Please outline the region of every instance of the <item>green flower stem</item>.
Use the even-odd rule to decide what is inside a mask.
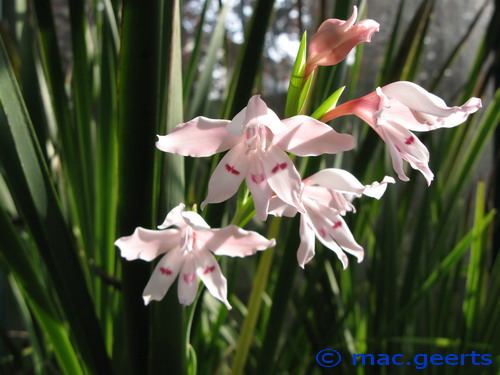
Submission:
[[[233,363],[232,372],[233,375],[238,375],[243,373],[254,334],[257,321],[259,316],[262,299],[262,294],[267,286],[268,278],[274,254],[274,249],[267,249],[261,256],[257,272],[255,278],[248,305],[248,312],[243,323],[241,333],[238,340],[236,352]],[[273,218],[268,233],[268,238],[274,237],[279,233],[281,225],[281,218]]]

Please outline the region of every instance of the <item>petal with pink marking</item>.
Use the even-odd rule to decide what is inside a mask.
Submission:
[[[429,186],[432,181],[434,176],[428,166],[429,160],[429,152],[425,146],[414,134],[398,123],[392,122],[391,121],[390,126],[386,126],[382,129],[385,133],[388,140],[390,140],[397,152],[397,154],[392,150],[391,155],[393,159],[393,166],[399,164],[397,161],[396,164],[394,158],[399,153],[399,159],[403,158],[405,160],[409,162],[412,168],[418,170],[423,174]],[[395,167],[395,171],[399,174]],[[387,139],[386,142],[388,144]]]
[[[313,258],[315,254],[315,232],[311,224],[307,218],[307,215],[301,215],[300,224],[300,234],[301,242],[299,248],[297,252],[297,257],[298,263],[301,268],[304,268],[305,264],[309,262]]]
[[[343,250],[353,255],[358,259],[358,263],[362,261],[364,257],[364,251],[363,247],[358,244],[354,238],[346,223],[339,214],[335,216],[329,216],[328,218],[329,226],[327,232]]]
[[[180,303],[185,306],[191,305],[196,296],[198,288],[199,283],[199,279],[196,270],[196,264],[194,258],[198,255],[190,254],[186,256],[186,258],[182,266],[179,274],[178,287],[178,298]]]
[[[143,297],[145,305],[148,305],[151,300],[161,300],[165,295],[177,276],[184,261],[184,258],[180,252],[179,247],[169,252],[160,260],[143,292]]]
[[[234,225],[231,225],[226,227],[197,232],[198,242],[205,248],[217,255],[222,255],[234,257],[244,257],[255,254],[258,251],[262,251],[275,246],[275,240],[273,239],[269,240],[256,232],[244,230]]]
[[[334,252],[342,263],[344,269],[346,269],[348,265],[348,258],[344,252],[328,233],[332,223],[326,220],[322,213],[318,212],[317,208],[310,207],[308,210],[308,216],[311,223],[314,229],[317,239],[325,246]]]
[[[256,212],[256,216],[261,220],[265,221],[267,218],[269,204],[272,194],[272,190],[268,183],[262,163],[257,157],[249,157],[249,168],[246,177],[246,183],[252,195]]]
[[[149,261],[179,245],[180,241],[180,231],[177,229],[171,229],[159,231],[155,230],[150,230],[139,227],[137,227],[132,235],[119,238],[113,243],[121,250],[121,256],[128,260],[143,259],[141,260]]]
[[[282,149],[299,156],[317,156],[325,153],[332,154],[350,150],[354,148],[354,139],[351,135],[338,133],[329,126],[308,116],[298,115],[282,121],[287,126],[288,130],[275,136],[273,142]]]
[[[305,209],[301,201],[302,185],[301,179],[292,161],[285,152],[274,146],[271,146],[262,156],[261,160],[262,160],[269,185],[273,189],[277,196],[287,203],[297,208],[299,212],[304,213]]]
[[[196,267],[196,272],[199,277],[213,296],[225,304],[228,310],[232,308],[227,299],[227,281],[222,272],[214,256],[207,251],[199,251],[196,255],[195,259]]]
[[[234,135],[228,132],[226,128],[229,123],[227,120],[215,120],[203,117],[198,117],[190,121],[176,126],[172,132],[164,136],[159,136],[155,146],[162,151],[176,154],[184,156],[201,157],[211,156],[216,153],[225,151],[231,148],[240,141],[240,137]]]
[[[222,158],[211,177],[209,181],[207,196],[201,206],[201,210],[209,203],[219,203],[226,200],[235,194],[246,175],[249,165],[248,156],[246,155],[247,147],[244,143],[240,143],[233,148]]]

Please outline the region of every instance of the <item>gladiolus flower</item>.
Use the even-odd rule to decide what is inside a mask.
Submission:
[[[360,263],[364,256],[364,249],[357,243],[342,217],[349,211],[356,212],[351,202],[356,197],[364,195],[379,199],[384,193],[388,183],[395,183],[394,178],[386,176],[381,183],[377,182],[364,186],[351,174],[345,170],[330,168],[321,171],[311,176],[303,181],[304,185],[302,200],[307,212],[301,215],[300,226],[300,234],[301,242],[297,254],[299,266],[303,268],[313,257],[315,253],[315,237],[325,246],[335,252],[342,263],[344,270],[348,265],[348,259],[345,252],[349,253],[355,256]],[[288,205],[277,197],[273,197],[270,206],[270,213],[277,216],[288,216],[293,217],[297,212],[294,207]]]
[[[307,116],[296,116],[281,121],[275,113],[267,107],[263,100],[257,95],[250,99],[248,105],[231,120],[214,120],[203,117],[198,117],[186,123],[180,124],[168,135],[160,136],[156,145],[160,150],[186,156],[203,157],[230,149],[219,163],[210,179],[207,197],[201,206],[202,210],[207,203],[218,203],[226,200],[236,193],[244,178],[254,200],[257,216],[261,221],[267,218],[269,202],[273,191],[284,201],[303,212],[304,208],[300,202],[301,186],[300,176],[286,152],[301,156],[319,155],[325,153],[331,154],[352,149],[355,143],[352,136],[335,132],[330,126]]]
[[[179,274],[178,289],[179,302],[184,305],[189,305],[193,302],[197,292],[200,278],[211,294],[222,302],[231,310],[231,306],[227,300],[227,283],[213,254],[235,257],[244,257],[274,246],[275,239],[269,240],[255,232],[247,231],[233,225],[218,229],[211,229],[201,216],[194,212],[184,211],[184,204],[180,204],[169,212],[163,224],[157,227],[163,230],[150,230],[138,227],[131,236],[119,238],[114,244],[121,249],[121,255],[128,260],[142,259],[149,262],[160,255],[165,254],[158,263],[143,293],[143,298],[146,305],[152,300],[161,300]],[[165,229],[174,226],[178,228]]]
[[[363,42],[370,42],[372,34],[379,31],[379,25],[376,21],[369,19],[355,23],[357,18],[357,7],[355,6],[351,17],[346,21],[335,19],[330,19],[323,22],[316,33],[312,38],[309,47],[309,56],[306,64],[305,79],[319,66],[328,66],[337,64],[343,60],[355,46]]]
[[[409,179],[404,172],[402,160],[409,162],[412,168],[421,171],[429,185],[433,179],[433,174],[428,166],[429,158],[429,151],[411,131],[429,131],[444,127],[448,128],[456,126],[464,122],[470,114],[476,112],[481,106],[481,100],[474,97],[461,106],[448,107],[442,99],[413,83],[401,81],[389,84],[361,98],[344,103],[325,114],[321,120],[325,122],[344,115],[353,114],[359,117],[371,126],[387,144],[392,160],[393,167],[401,180],[408,181]]]

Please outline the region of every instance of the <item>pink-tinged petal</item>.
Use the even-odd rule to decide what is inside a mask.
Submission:
[[[271,130],[272,134],[277,134],[287,130],[287,128],[281,121],[277,115],[272,110],[268,108],[265,102],[261,99],[259,95],[253,95],[250,99],[246,108],[245,126],[260,125],[264,125]]]
[[[429,158],[429,153],[427,149],[419,139],[412,133],[404,127],[396,123],[391,123],[390,126],[381,126],[378,132],[382,137],[388,146],[391,156],[394,169],[401,180],[405,181],[409,180],[402,168],[402,159],[408,161],[413,169],[419,170],[423,174],[429,186],[432,181],[434,176],[428,166]]]
[[[210,227],[206,222],[200,215],[195,212],[191,211],[184,211],[186,212],[182,212],[182,216],[185,222],[195,230],[201,230],[210,229]]]
[[[239,137],[243,135],[245,128],[246,111],[246,107],[240,111],[230,122],[227,126],[227,131],[231,134]]]
[[[269,214],[279,217],[285,216],[288,217],[293,217],[297,214],[297,210],[295,207],[288,204],[282,201],[279,197],[275,196],[273,196],[270,201],[269,210]]]
[[[340,215],[327,217],[331,225],[328,228],[327,232],[343,250],[353,255],[358,259],[358,263],[362,261],[364,257],[364,249],[357,243],[347,225]]]
[[[301,242],[299,248],[297,252],[297,257],[298,263],[301,268],[304,268],[305,264],[309,262],[313,258],[315,254],[315,232],[311,224],[308,220],[306,215],[301,215],[300,224],[300,234]]]
[[[353,13],[347,21],[332,19],[323,22],[315,35],[313,36],[309,45],[309,55],[306,66],[305,77],[308,77],[311,72],[318,66],[326,66],[336,64],[343,60],[356,45],[365,42],[370,42],[372,34],[379,30],[379,24],[372,20],[365,20],[355,23],[357,16],[357,8],[354,7]]]
[[[320,202],[343,215],[348,211],[356,212],[355,208],[350,201],[356,196],[352,194],[346,194],[346,196],[343,194],[334,190],[321,186],[316,185],[304,184],[303,196],[306,199],[311,199],[315,201]]]
[[[274,137],[273,143],[277,145],[282,149],[299,156],[317,156],[325,153],[333,154],[349,150],[355,147],[354,139],[351,135],[338,133],[329,126],[308,116],[298,115],[282,121],[287,126],[288,130],[279,134]]]
[[[312,209],[308,209],[308,216],[317,238],[322,244],[334,252],[337,256],[341,262],[344,269],[346,269],[348,265],[348,259],[346,255],[337,243],[333,239],[328,233],[330,225],[320,213],[315,212],[315,209],[310,208]]]
[[[329,189],[344,193],[353,194],[360,196],[366,187],[352,174],[344,170],[336,168],[329,168],[320,171],[312,175],[305,180],[304,179],[304,184],[309,185],[314,185],[316,184]]]
[[[389,176],[384,176],[383,180],[380,182],[375,182],[369,185],[365,186],[365,189],[363,193],[365,195],[376,199],[380,199],[385,192],[389,183],[393,184],[395,183],[395,179]]]
[[[201,205],[201,209],[203,209],[207,203],[219,203],[226,200],[236,193],[241,183],[246,176],[249,165],[248,156],[246,155],[247,147],[244,143],[240,143],[233,148],[222,158],[211,177],[209,181],[207,197]]]
[[[228,132],[225,127],[230,123],[226,120],[214,120],[203,117],[198,117],[188,122],[178,125],[170,134],[163,136],[158,136],[159,139],[155,146],[162,151],[185,156],[200,157],[210,156],[216,153],[228,150],[239,142],[240,138]]]
[[[436,129],[442,127],[453,127],[462,123],[467,119],[468,115],[477,111],[481,106],[481,100],[477,98],[470,98],[464,105],[460,106],[448,107],[442,99],[412,82],[401,81],[389,84],[381,88],[383,94],[393,101],[399,102],[403,108],[398,108],[395,102],[392,106],[391,113],[392,117],[400,116],[400,124],[411,130],[420,131],[427,131]],[[405,108],[408,113],[403,113]]]
[[[199,279],[196,270],[195,258],[198,254],[194,255],[192,253],[184,257],[186,258],[182,266],[179,274],[178,287],[178,298],[180,303],[185,306],[191,305],[196,296],[198,288],[199,283]]]
[[[150,230],[138,227],[131,236],[127,236],[117,239],[114,244],[121,250],[121,256],[128,260],[141,259],[147,261],[151,261],[159,255],[164,253],[179,245],[180,241],[180,231],[177,229],[161,230],[163,231]]]
[[[261,220],[265,221],[267,218],[269,203],[272,195],[272,191],[268,183],[262,163],[257,157],[250,157],[249,160],[250,165],[246,177],[246,183],[252,195],[256,211],[256,216]]]
[[[269,185],[273,189],[277,196],[287,203],[294,206],[299,212],[304,213],[305,209],[301,201],[302,182],[298,173],[293,163],[286,153],[274,146],[271,146],[266,153],[262,155],[261,161],[262,160]]]
[[[180,204],[172,209],[167,215],[163,223],[157,227],[159,228],[157,229],[163,229],[167,228],[171,226],[176,226],[180,228],[184,227],[186,224],[184,219],[182,215],[183,209],[184,211],[185,206],[182,202]]]
[[[161,301],[176,278],[183,263],[184,259],[178,248],[176,248],[169,252],[160,260],[143,292],[143,297],[145,305],[148,305],[151,300]]]
[[[269,240],[256,232],[244,230],[234,225],[231,225],[226,227],[197,232],[198,244],[218,255],[222,255],[234,257],[244,257],[255,254],[257,251],[261,251],[275,246],[275,240],[273,239]]]
[[[199,251],[196,255],[195,259],[196,267],[196,272],[199,277],[213,296],[225,304],[228,310],[232,308],[227,299],[227,281],[222,272],[214,256],[207,251]]]
[[[359,197],[362,194],[378,199],[384,194],[388,183],[395,183],[395,180],[391,177],[385,176],[382,182],[374,182],[369,185],[362,185],[360,181],[350,173],[344,170],[335,168],[329,168],[320,171],[304,180],[306,187],[304,190],[304,194],[306,193],[306,189],[311,185],[316,185],[346,194],[352,194]],[[320,201],[326,201],[325,197],[314,197]]]

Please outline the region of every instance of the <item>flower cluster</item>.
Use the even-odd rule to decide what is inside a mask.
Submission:
[[[215,119],[200,117],[179,125],[169,134],[160,137],[156,145],[160,151],[191,157],[205,157],[227,151],[210,178],[207,195],[200,207],[225,201],[234,195],[244,179],[253,199],[257,219],[266,220],[269,214],[277,216],[294,216],[300,212],[300,244],[297,254],[298,265],[303,268],[315,255],[315,238],[337,255],[345,269],[349,263],[346,253],[353,255],[361,263],[365,251],[356,241],[342,217],[348,212],[356,212],[352,200],[363,195],[378,199],[384,194],[388,183],[395,183],[394,178],[386,176],[380,181],[365,186],[350,173],[344,170],[331,168],[322,170],[303,180],[288,154],[304,157],[345,152],[356,147],[352,135],[339,133],[325,123],[338,117],[354,114],[370,125],[387,145],[396,174],[403,181],[409,180],[403,169],[403,160],[422,173],[430,185],[434,175],[429,168],[429,152],[411,131],[427,131],[459,125],[482,106],[479,98],[471,98],[462,106],[448,107],[443,100],[411,82],[395,82],[380,88],[365,96],[342,104],[326,112],[319,121],[309,116],[300,115],[281,120],[258,95],[253,96],[246,107],[231,120]],[[273,247],[276,243],[254,232],[246,231],[233,225],[219,229],[211,229],[199,214],[183,210],[185,206],[180,204],[170,212],[158,231],[139,228],[130,236],[119,238],[116,242],[126,260],[142,259],[149,261],[164,253],[143,293],[144,301],[161,300],[179,274],[178,291],[179,301],[187,306],[194,301],[200,278],[212,295],[230,307],[227,297],[226,281],[213,254],[242,257]],[[320,66],[336,64],[343,60],[358,43],[370,41],[372,34],[379,30],[379,24],[371,19],[356,23],[357,7],[348,21],[334,19],[325,21],[311,40],[303,77],[307,78]]]

